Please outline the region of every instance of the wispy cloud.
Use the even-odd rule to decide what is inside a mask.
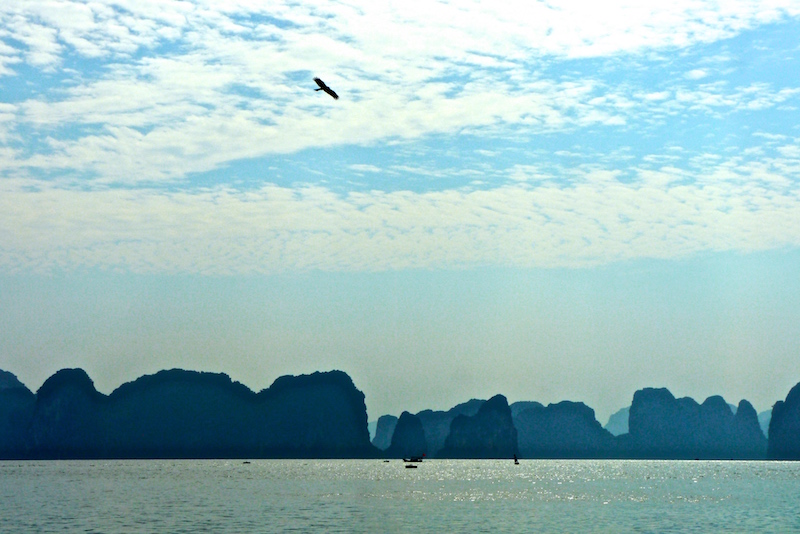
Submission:
[[[363,173],[378,173],[383,172],[381,168],[374,165],[366,164],[353,164],[349,166],[352,171]]]
[[[708,72],[704,69],[693,69],[684,75],[687,79],[694,80],[698,80],[704,78],[708,76]]]
[[[0,7],[0,177],[2,181],[0,263],[9,269],[99,266],[140,271],[269,272],[291,269],[384,269],[504,263],[514,265],[583,265],[642,256],[679,256],[701,250],[798,245],[798,174],[795,120],[770,121],[775,110],[797,116],[800,88],[789,76],[744,73],[729,41],[770,24],[798,24],[800,5],[787,0],[718,2],[682,1],[655,6],[616,2],[591,7],[582,2],[539,3],[429,2],[406,3],[113,1],[83,2],[7,2]],[[241,161],[257,162],[246,187],[236,186],[231,168]],[[321,75],[342,97],[337,102],[314,90],[311,75]],[[316,166],[280,166],[313,150],[326,151]],[[757,139],[742,116],[760,113]],[[356,147],[375,148],[370,159],[348,152]],[[391,146],[407,146],[405,156],[387,157]],[[726,39],[725,51],[713,46]]]
[[[639,257],[675,258],[706,250],[753,250],[800,245],[800,158],[772,160],[763,165],[745,164],[736,158],[688,171],[672,166],[638,170],[634,183],[619,183],[614,170],[598,168],[573,171],[574,181],[565,186],[541,179],[536,168],[517,168],[510,171],[517,183],[489,189],[447,190],[425,193],[376,191],[339,195],[319,186],[291,188],[268,185],[248,193],[226,189],[166,194],[159,190],[76,191],[43,187],[36,192],[10,187],[3,191],[0,215],[0,261],[6,269],[31,268],[46,270],[94,266],[132,271],[277,272],[296,269],[363,270],[473,266],[497,263],[524,267],[583,266]]]

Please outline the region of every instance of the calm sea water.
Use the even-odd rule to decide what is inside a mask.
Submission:
[[[401,461],[359,460],[328,461],[212,460],[204,461],[90,461],[0,462],[0,532],[196,533],[201,532],[739,532],[800,532],[800,463],[697,461],[520,461],[464,461],[426,460],[416,469],[406,469]]]

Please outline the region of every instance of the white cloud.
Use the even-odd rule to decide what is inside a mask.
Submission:
[[[34,127],[51,148],[5,166],[73,170],[103,181],[165,180],[214,169],[230,161],[321,146],[370,143],[393,138],[410,139],[434,133],[484,130],[491,134],[513,124],[535,134],[592,126],[624,127],[651,102],[674,114],[684,107],[699,109],[764,109],[795,97],[794,89],[773,89],[758,85],[731,92],[718,85],[644,92],[637,88],[609,88],[593,79],[551,81],[530,73],[532,64],[544,64],[555,57],[594,57],[713,41],[762,23],[800,14],[800,8],[792,2],[677,2],[656,6],[620,1],[592,8],[581,2],[565,2],[554,8],[545,4],[461,2],[439,3],[239,2],[231,3],[167,1],[159,2],[104,1],[89,4],[55,0],[48,4],[26,0],[0,6],[1,38],[22,42],[20,50],[0,54],[7,71],[20,57],[33,66],[54,69],[69,57],[103,58],[102,77],[78,78],[63,88],[22,102],[15,124]],[[342,95],[336,105],[311,92],[310,73],[322,74]]]
[[[723,83],[716,83],[712,84],[703,84],[696,88],[678,87],[675,91],[675,100],[662,103],[672,108],[673,112],[683,109],[702,111],[712,113],[735,111],[751,111],[775,108],[796,97],[800,92],[800,88],[784,88],[776,90],[770,84],[760,83],[737,87],[730,89]]]
[[[698,80],[704,78],[708,76],[708,72],[704,69],[693,69],[685,74],[685,78],[692,80]]]
[[[511,180],[522,182],[527,182],[532,181],[536,182],[543,181],[554,181],[554,176],[550,173],[544,172],[534,165],[526,165],[518,164],[509,169],[508,175]]]
[[[800,158],[745,163],[737,158],[721,161],[704,160],[708,166],[689,171],[674,166],[639,170],[633,183],[619,183],[616,171],[595,166],[575,170],[569,185],[558,184],[534,167],[517,166],[509,172],[518,183],[489,189],[431,191],[426,193],[373,191],[338,194],[321,187],[288,188],[269,185],[249,193],[228,189],[167,193],[154,190],[63,190],[42,184],[32,193],[29,181],[6,186],[0,199],[0,264],[4,270],[25,269],[44,270],[95,267],[143,272],[249,273],[295,270],[380,270],[471,266],[497,263],[521,267],[585,266],[641,257],[674,258],[710,250],[750,251],[785,246],[800,246]]]
[[[205,71],[189,64],[167,60],[148,63],[147,79],[141,79],[125,69],[117,79],[100,81],[74,89],[68,97],[57,103],[31,99],[20,106],[24,119],[43,131],[70,123],[78,129],[101,126],[102,131],[78,135],[76,139],[50,138],[52,153],[35,155],[14,165],[54,169],[76,169],[97,174],[99,181],[173,180],[191,172],[209,171],[231,160],[295,151],[310,147],[368,143],[392,137],[413,138],[433,133],[454,132],[465,127],[490,127],[498,123],[521,123],[542,133],[595,124],[617,125],[626,122],[620,115],[620,98],[603,97],[603,102],[590,105],[586,102],[596,90],[593,84],[534,82],[525,93],[511,94],[496,90],[472,91],[469,83],[461,94],[446,99],[436,95],[388,93],[369,80],[357,102],[344,97],[338,102],[320,98],[309,83],[294,85],[292,92],[305,94],[305,99],[281,97],[286,85],[276,87],[277,97],[251,98],[225,92],[238,79],[235,72],[224,69]],[[259,89],[266,95],[271,90],[264,80]]]
[[[662,101],[667,99],[671,97],[671,93],[668,91],[661,91],[649,93],[642,95],[642,98],[649,101]]]
[[[700,250],[798,245],[797,149],[792,139],[775,131],[758,133],[766,145],[743,148],[735,158],[697,149],[694,158],[678,145],[636,157],[570,141],[568,133],[590,145],[600,139],[623,146],[644,142],[654,126],[696,112],[703,121],[727,114],[794,109],[800,89],[770,81],[726,78],[707,63],[687,61],[653,83],[618,78],[579,66],[598,57],[622,64],[634,57],[646,77],[665,72],[666,61],[646,62],[647,53],[684,53],[690,46],[731,37],[757,25],[800,15],[800,4],[783,0],[714,2],[684,0],[656,5],[621,0],[594,5],[568,0],[557,5],[523,2],[239,2],[109,0],[87,3],[57,0],[47,3],[23,0],[0,5],[0,81],[23,75],[21,65],[47,73],[49,85],[28,74],[14,104],[0,104],[0,188],[0,263],[10,269],[28,262],[42,269],[91,265],[144,271],[240,272],[297,269],[388,269],[504,263],[515,265],[581,265],[642,256],[675,257]],[[339,158],[345,171],[431,179],[463,177],[461,190],[334,193],[339,187],[284,188],[270,185],[246,193],[224,186],[229,180],[219,172],[219,188],[163,192],[155,184],[221,168],[236,160],[292,153],[308,148],[401,143],[438,134],[462,135],[505,142],[467,147],[469,163],[409,157],[371,164]],[[313,91],[312,75],[317,73],[341,94],[338,102]],[[567,168],[552,155],[578,160],[581,166]],[[106,185],[133,187],[143,183],[154,189],[106,189]],[[289,182],[302,183],[307,176],[291,176]]]
[[[9,142],[11,135],[9,129],[16,117],[17,109],[14,105],[0,102],[0,142],[5,143]]]
[[[8,45],[2,40],[4,32],[0,31],[0,78],[15,74],[12,66],[21,62],[19,55],[16,49]]]
[[[374,165],[368,164],[353,164],[348,166],[351,170],[362,173],[380,173],[384,171],[381,168]]]
[[[789,145],[783,145],[777,148],[782,156],[789,158],[800,159],[800,145],[796,144]]]
[[[84,3],[67,0],[38,1],[22,0],[0,6],[0,17],[8,37],[22,41],[37,64],[53,64],[63,60],[66,54],[77,53],[88,57],[109,56],[126,57],[138,50],[150,49],[170,39],[184,38],[195,47],[253,38],[267,46],[272,38],[280,44],[278,51],[297,60],[363,70],[384,75],[398,74],[401,66],[405,80],[412,64],[419,73],[425,70],[419,59],[445,58],[448,62],[483,67],[516,67],[518,61],[541,56],[591,57],[665,47],[684,47],[699,42],[709,42],[731,36],[747,28],[800,14],[796,2],[743,0],[720,3],[697,1],[672,2],[659,5],[620,1],[588,6],[582,1],[559,2],[557,6],[516,1],[489,4],[469,0],[450,2],[392,2],[347,4],[340,2],[188,2],[173,0],[135,2],[112,0]],[[251,19],[250,15],[274,20]],[[291,31],[281,29],[288,23]]]

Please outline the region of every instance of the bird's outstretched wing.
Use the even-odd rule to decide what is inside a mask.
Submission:
[[[327,86],[324,90],[325,92],[335,99],[337,99],[337,101],[339,97],[338,94],[328,87]]]
[[[338,95],[319,78],[315,76],[314,80],[320,88],[314,90],[317,91],[322,90],[328,94],[335,99],[339,99]]]

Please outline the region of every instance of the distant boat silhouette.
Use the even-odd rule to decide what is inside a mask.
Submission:
[[[404,463],[405,462],[410,462],[417,463],[422,462],[424,457],[425,457],[425,453],[421,456],[412,456],[408,458],[403,458]]]
[[[514,459],[514,463],[515,465],[519,465],[519,461],[517,456],[518,455],[514,454],[513,459]]]
[[[316,92],[321,90],[328,94],[335,99],[338,100],[339,96],[319,78],[315,76],[314,80],[320,88],[315,89]]]

